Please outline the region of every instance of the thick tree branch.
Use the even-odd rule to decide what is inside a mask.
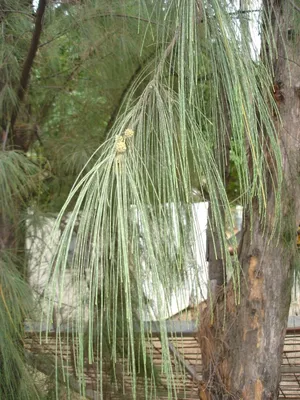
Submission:
[[[42,31],[42,22],[46,7],[47,0],[39,0],[38,8],[37,8],[35,24],[30,47],[25,61],[23,67],[17,93],[17,98],[18,102],[15,108],[12,113],[10,123],[12,133],[14,130],[14,126],[16,122],[19,113],[20,105],[23,101],[28,85],[30,77],[32,67],[37,51],[40,38]],[[12,138],[14,142],[14,134],[12,134]]]
[[[53,380],[57,379],[60,384],[66,387],[68,386],[73,391],[78,393],[82,393],[80,384],[77,379],[73,375],[69,374],[65,371],[63,371],[63,367],[58,363],[58,368],[54,357],[54,356],[42,354],[35,353],[24,349],[25,359],[28,365],[36,369],[44,374],[49,377],[53,377]],[[96,394],[93,390],[89,389],[85,389],[85,398],[96,400]],[[57,374],[57,367],[59,372]]]

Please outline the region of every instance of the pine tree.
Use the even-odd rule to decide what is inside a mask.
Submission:
[[[143,328],[141,323],[140,346],[136,346],[136,326],[144,314],[146,299],[141,283],[146,275],[152,277],[154,288],[167,300],[184,277],[185,269],[197,231],[193,226],[192,208],[195,190],[210,203],[209,218],[209,308],[201,317],[200,338],[204,363],[204,384],[210,382],[201,395],[210,398],[276,398],[280,376],[281,351],[286,327],[293,273],[297,260],[295,236],[298,224],[298,195],[297,112],[299,91],[297,79],[298,50],[297,31],[298,8],[294,1],[264,0],[261,13],[262,54],[253,58],[248,18],[251,13],[246,6],[242,11],[226,0],[126,1],[110,1],[48,2],[40,0],[36,10],[26,1],[4,1],[0,10],[2,32],[0,92],[1,96],[2,150],[0,156],[1,167],[0,230],[3,296],[0,310],[5,321],[0,351],[5,383],[3,398],[9,398],[19,382],[26,382],[21,352],[13,346],[8,352],[5,337],[19,338],[14,329],[22,325],[25,310],[21,306],[27,289],[21,277],[27,267],[22,255],[23,242],[16,238],[29,205],[36,216],[61,209],[58,224],[68,211],[73,210],[62,236],[51,270],[51,280],[46,292],[50,293],[49,320],[52,314],[54,286],[69,265],[67,255],[70,238],[77,229],[77,242],[71,267],[78,293],[82,293],[82,307],[74,324],[79,339],[80,355],[88,354],[89,360],[98,359],[100,375],[108,359],[114,368],[119,353],[125,351],[118,338],[122,332],[133,380],[132,397],[136,396],[136,378],[142,364],[142,374],[156,385],[157,381],[147,354]],[[227,248],[225,225],[233,230],[228,191],[235,174],[240,194],[239,202],[245,209],[243,234],[239,250],[232,258]],[[169,349],[164,345],[162,349],[169,391],[174,390]],[[82,285],[88,274],[90,283],[86,297]],[[166,344],[164,321],[160,321],[162,342]],[[137,229],[133,210],[137,210],[141,229]],[[89,324],[86,328],[84,312],[88,308]],[[176,217],[165,205],[172,203]],[[60,278],[60,289],[63,294],[64,281]],[[29,396],[28,391],[21,390],[22,396]],[[16,359],[18,364],[11,365],[10,359]],[[99,397],[103,396],[101,380]]]

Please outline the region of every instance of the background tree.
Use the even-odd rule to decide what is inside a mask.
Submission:
[[[24,225],[21,215],[27,199],[31,197],[37,168],[24,154],[28,149],[32,140],[32,129],[27,125],[17,125],[17,119],[20,114],[40,36],[42,20],[45,9],[45,1],[41,0],[37,10],[33,30],[31,27],[32,21],[28,18],[21,19],[19,24],[15,24],[15,12],[19,12],[32,17],[32,7],[28,1],[18,1],[13,4],[9,1],[1,1],[1,68],[0,99],[1,141],[0,162],[1,166],[0,183],[1,198],[0,203],[0,253],[1,275],[0,281],[1,295],[0,305],[1,321],[0,359],[1,379],[1,386],[0,390],[1,398],[12,399],[16,398],[23,399],[38,398],[38,393],[32,382],[24,362],[23,347],[23,329],[24,319],[32,309],[32,305],[29,287],[25,284],[24,231],[22,236],[22,229]],[[26,48],[28,37],[30,45]]]
[[[118,2],[100,2],[96,5],[62,4],[41,1],[33,7],[30,1],[7,1],[1,3],[1,122],[2,127],[0,160],[1,164],[0,238],[2,271],[1,282],[3,293],[1,311],[8,325],[3,325],[3,337],[0,345],[2,380],[1,397],[7,398],[39,396],[30,387],[22,351],[23,322],[26,317],[32,317],[34,311],[32,302],[28,301],[30,291],[26,284],[27,266],[24,250],[24,224],[41,225],[44,216],[59,211],[77,175],[86,164],[94,150],[106,135],[109,126],[114,122],[131,82],[148,59],[150,50],[145,51],[142,58],[140,52],[143,40],[147,47],[150,35],[135,37],[137,22],[142,21],[136,9],[132,15],[126,13],[133,10],[134,3],[127,2],[126,9]],[[148,14],[143,22],[148,23]]]
[[[103,337],[109,338],[110,358],[113,368],[117,359],[119,344],[117,332],[126,332],[126,350],[134,383],[139,364],[149,366],[141,371],[155,386],[156,380],[147,356],[143,328],[141,324],[141,348],[135,347],[135,321],[144,316],[145,298],[141,282],[145,274],[153,277],[154,288],[163,285],[167,299],[182,279],[185,267],[183,260],[190,256],[191,238],[187,231],[192,229],[194,240],[198,232],[193,228],[192,207],[196,188],[201,198],[210,200],[210,242],[209,251],[211,280],[209,308],[200,329],[206,381],[210,383],[202,395],[235,398],[274,398],[278,387],[281,350],[287,319],[293,266],[296,262],[295,235],[298,214],[295,189],[298,172],[297,149],[297,93],[296,70],[298,50],[296,25],[298,14],[293,2],[264,1],[261,28],[264,40],[263,58],[253,61],[247,7],[240,12],[231,1],[113,1],[49,2],[45,9],[41,0],[36,11],[28,2],[7,1],[1,4],[2,45],[1,61],[1,120],[3,129],[1,161],[1,258],[3,274],[26,274],[26,260],[22,257],[23,241],[15,239],[23,220],[36,224],[42,215],[59,210],[66,200],[59,218],[74,209],[61,238],[48,287],[50,294],[56,278],[68,267],[67,253],[73,231],[77,229],[77,243],[71,267],[82,298],[82,308],[75,323],[82,352],[87,350],[89,359],[106,360]],[[233,169],[236,175],[245,212],[243,237],[239,252],[232,259],[227,251],[225,221],[233,228],[227,191]],[[16,316],[7,307],[9,297],[2,297],[3,315],[11,315],[15,327],[22,325],[23,314],[15,306]],[[169,350],[164,344],[163,352],[170,393],[174,388]],[[14,367],[7,363],[7,393],[15,393],[10,384],[17,381]],[[17,289],[14,278],[5,293],[13,294],[18,290],[21,305],[25,289]],[[81,285],[88,273],[90,278],[89,295],[85,296]],[[133,216],[132,205],[138,210],[143,240]],[[29,54],[33,55],[25,84],[23,77]],[[179,233],[176,238],[179,250],[174,259],[174,225]],[[164,208],[166,203],[173,203],[176,218]],[[84,312],[86,305],[89,309],[89,328],[85,327]],[[5,360],[5,342],[0,343],[1,359]],[[54,301],[50,297],[49,318]],[[26,213],[29,206],[33,212],[30,218]],[[122,319],[117,317],[122,303]],[[32,47],[38,34],[38,47]],[[132,392],[136,396],[136,387],[133,383]],[[281,198],[282,187],[287,195]],[[65,284],[61,278],[61,292]]]

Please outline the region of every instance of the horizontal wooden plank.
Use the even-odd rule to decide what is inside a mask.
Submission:
[[[173,383],[176,386],[177,399],[199,400],[196,381],[201,379],[202,362],[199,344],[196,337],[191,334],[191,329],[190,333],[186,336],[178,335],[169,335],[169,343],[170,359],[173,365]],[[279,399],[300,399],[300,333],[289,330],[285,339],[282,367],[282,376]],[[66,371],[72,376],[72,380],[76,379],[72,358],[77,352],[77,345],[78,341],[67,335],[63,335],[59,344],[54,336],[49,336],[47,343],[44,339],[40,344],[40,336],[33,332],[29,333],[25,341],[25,349],[33,354],[42,354],[48,357],[59,355],[59,359]],[[105,385],[111,393],[110,399],[119,400],[124,387],[126,399],[131,400],[132,376],[128,372],[128,360],[118,357],[117,362],[118,375],[120,379],[119,386],[111,382],[111,375],[104,371],[102,377]],[[99,375],[96,363],[99,357],[95,357],[95,363],[89,365],[86,359],[86,366],[84,370],[84,377],[89,394],[93,393],[91,399],[98,399],[99,397],[94,391]],[[163,348],[158,334],[149,339],[147,343],[148,352],[159,370],[162,370],[162,356]],[[160,371],[161,386],[157,387],[156,396],[150,399],[167,400],[168,394],[166,388],[169,382]],[[145,382],[144,377],[139,377],[136,382],[139,399],[145,398],[144,394]],[[150,392],[155,393],[151,379],[147,379]],[[174,325],[168,327],[173,329]]]

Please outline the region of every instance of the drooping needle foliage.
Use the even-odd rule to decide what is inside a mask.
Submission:
[[[148,362],[143,321],[147,306],[143,286],[144,276],[150,276],[162,309],[183,278],[192,243],[197,240],[197,231],[192,219],[193,189],[198,189],[204,198],[208,194],[212,210],[211,225],[218,228],[224,258],[228,269],[238,268],[238,263],[233,264],[226,247],[224,214],[232,226],[229,201],[226,192],[226,172],[231,161],[236,168],[241,195],[240,203],[252,212],[252,198],[257,197],[262,224],[265,220],[268,191],[266,176],[271,173],[279,197],[281,181],[280,169],[281,161],[273,120],[272,76],[258,60],[253,61],[247,24],[241,24],[242,15],[231,12],[226,0],[206,0],[140,1],[136,0],[124,5],[124,13],[129,17],[121,17],[117,1],[113,2],[107,12],[106,2],[84,4],[80,10],[86,17],[81,17],[79,29],[82,36],[89,18],[100,25],[103,17],[96,14],[110,14],[101,27],[109,31],[116,24],[122,24],[122,29],[133,32],[138,39],[142,64],[137,64],[132,78],[125,74],[121,105],[104,142],[92,157],[91,165],[79,175],[59,216],[58,224],[69,208],[70,202],[75,204],[59,244],[53,263],[47,293],[49,301],[48,322],[50,323],[58,281],[60,302],[64,294],[66,268],[69,267],[68,250],[74,229],[78,232],[71,268],[80,303],[75,320],[69,326],[79,338],[78,376],[83,377],[84,357],[98,365],[99,381],[99,396],[103,399],[104,360],[108,358],[114,366],[124,350],[129,361],[126,372],[130,372],[133,380],[132,395],[136,397],[136,379],[138,371],[136,336],[138,331],[141,338],[141,357],[143,366]],[[164,323],[161,319],[162,352],[170,397],[174,388]],[[123,44],[122,33],[117,33],[118,52],[114,54],[116,66],[122,69],[122,58],[127,59],[131,47]],[[143,369],[143,374],[155,384],[153,367]],[[238,274],[233,274],[237,303],[239,289]],[[123,350],[119,348],[120,337],[125,338]],[[267,160],[263,153],[267,147],[269,155]],[[103,82],[99,68],[99,86]],[[106,345],[108,339],[110,344],[108,355]],[[84,379],[81,386],[84,393]]]

